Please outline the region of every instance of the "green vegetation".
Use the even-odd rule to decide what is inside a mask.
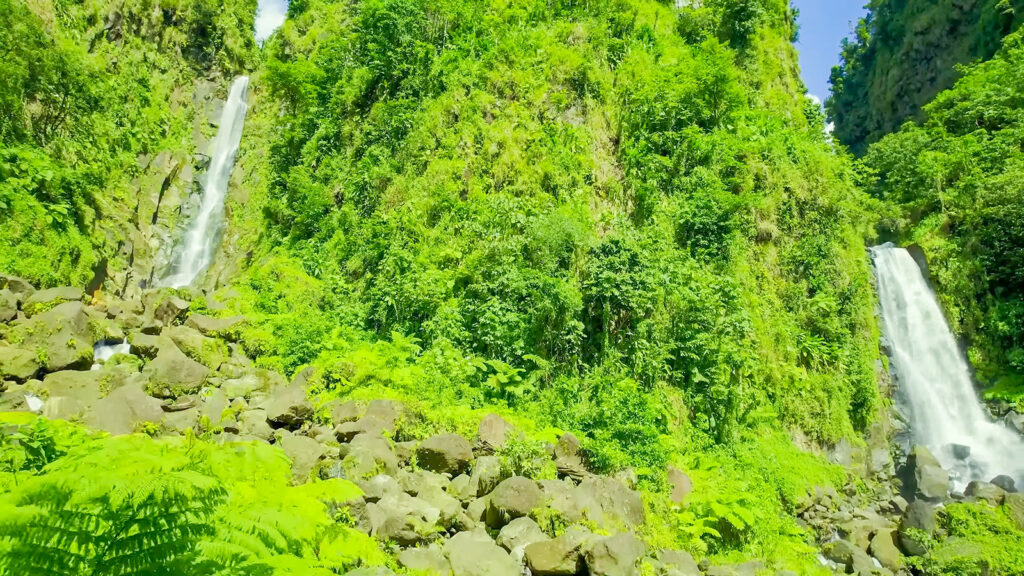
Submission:
[[[869,15],[858,24],[854,38],[843,42],[840,66],[833,69],[832,78],[833,93],[827,104],[830,119],[835,123],[835,137],[857,154],[864,154],[868,145],[897,130],[904,121],[921,119],[921,110],[941,91],[951,87],[960,74],[958,65],[989,59],[998,50],[1002,38],[1016,28],[1024,18],[1024,3],[1019,0],[872,0],[868,3]]]
[[[993,60],[965,69],[964,77],[925,108],[926,119],[921,125],[910,124],[871,147],[864,161],[873,176],[867,190],[890,205],[885,225],[906,242],[920,244],[929,258],[930,272],[952,326],[970,342],[970,358],[983,382],[995,386],[990,393],[1011,400],[1020,399],[1024,390],[1024,225],[1024,198],[1020,186],[1024,164],[1021,113],[1024,108],[1024,87],[1021,83],[1020,65],[1024,52],[1020,33],[1009,36],[1000,52]]]
[[[0,5],[0,77],[5,78],[0,91],[0,230],[0,269],[47,286],[67,283],[84,286],[113,259],[119,267],[130,266],[132,239],[126,230],[140,225],[138,179],[144,172],[141,160],[166,151],[179,151],[191,156],[191,101],[181,88],[212,71],[231,72],[252,64],[254,44],[250,33],[256,1],[160,1],[128,0],[115,9],[103,2],[1,0]]]
[[[975,576],[986,574],[997,576],[1020,574],[1024,569],[1024,534],[1007,515],[1005,507],[994,508],[982,503],[959,503],[948,506],[940,516],[941,534],[929,542],[929,554],[918,563],[926,574],[940,576]]]

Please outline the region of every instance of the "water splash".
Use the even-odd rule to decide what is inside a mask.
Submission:
[[[1024,438],[992,420],[981,405],[973,384],[968,365],[946,323],[940,307],[917,263],[905,249],[887,244],[870,249],[874,261],[885,332],[890,345],[893,368],[898,380],[898,402],[908,415],[913,441],[928,447],[953,477],[955,487],[959,489],[973,480],[989,481],[998,474],[1010,475],[1020,486],[1024,480]],[[963,449],[955,449],[956,445],[969,447],[969,454],[964,458]]]
[[[92,370],[100,369],[102,364],[111,358],[115,354],[130,354],[130,345],[126,338],[122,341],[102,341],[95,344],[93,349],[94,355],[94,363],[92,366]]]
[[[232,84],[228,99],[223,109],[217,134],[209,149],[210,163],[202,190],[202,196],[199,211],[187,230],[182,243],[176,253],[170,273],[162,280],[161,285],[177,288],[189,286],[211,263],[218,243],[222,224],[225,199],[228,186],[241,138],[247,107],[246,99],[249,80],[247,76],[239,76]]]

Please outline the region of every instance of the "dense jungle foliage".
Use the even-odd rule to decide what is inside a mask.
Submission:
[[[926,109],[927,121],[881,140],[859,164],[826,136],[824,115],[804,94],[796,63],[794,13],[786,0],[707,0],[682,7],[653,0],[293,0],[284,26],[259,47],[252,40],[254,1],[128,0],[115,8],[99,0],[0,0],[0,265],[0,273],[22,276],[41,286],[86,286],[98,270],[133,266],[123,249],[125,230],[136,225],[143,159],[165,151],[189,157],[198,152],[192,86],[251,75],[250,108],[227,212],[232,280],[213,293],[190,292],[192,313],[247,319],[232,340],[256,366],[291,378],[306,371],[312,422],[325,425],[337,400],[395,398],[410,410],[392,441],[414,441],[445,431],[472,437],[483,415],[498,412],[525,434],[497,454],[503,468],[539,478],[555,476],[544,445],[568,430],[577,435],[594,473],[635,475],[648,520],[639,534],[650,547],[686,550],[715,563],[762,559],[768,568],[823,574],[815,535],[796,515],[815,488],[854,497],[871,489],[822,455],[837,445],[861,449],[886,415],[878,384],[883,369],[865,239],[873,241],[879,213],[899,236],[926,246],[943,297],[984,375],[1024,373],[1021,195],[1017,192],[1020,40],[1013,34],[998,57],[974,68]],[[0,417],[0,574],[107,574],[328,575],[360,566],[397,565],[341,506],[362,492],[346,479],[294,483],[289,462],[277,445],[215,442],[221,429],[207,419],[196,434],[104,436],[72,423],[13,413]],[[1002,508],[952,505],[922,569],[949,574],[985,555],[997,574],[1012,574],[1022,560],[1004,544],[1024,541]],[[839,139],[857,147],[840,107],[866,95],[879,62],[908,60],[895,41],[897,30],[949,14],[924,10],[880,33],[872,28],[891,3],[877,2],[857,44],[847,44],[830,112],[840,120]],[[961,8],[978,34],[951,51],[951,63],[990,53],[1015,20],[1012,5],[994,1]],[[669,505],[668,466],[683,468],[697,487],[682,506]],[[922,75],[936,90],[951,78],[943,62]],[[900,107],[878,131],[914,113]]]
[[[0,269],[44,285],[88,283],[108,259],[115,258],[127,228],[137,225],[137,201],[132,183],[142,172],[139,159],[167,149],[193,154],[188,138],[193,113],[190,99],[180,89],[212,70],[235,71],[253,65],[255,44],[251,32],[256,0],[222,2],[208,1],[129,0],[114,6],[104,2],[1,0],[0,7],[0,147],[0,265]]]
[[[1017,27],[1024,16],[1024,2],[1017,0],[872,0],[866,4],[870,14],[857,25],[854,37],[843,41],[840,65],[832,70],[832,95],[827,104],[829,119],[835,123],[834,137],[858,154],[863,154],[869,144],[898,129],[904,121],[921,119],[921,111],[939,92],[951,87],[960,74],[958,65],[989,59],[999,48],[1001,39]]]
[[[871,147],[864,161],[875,177],[868,189],[874,195],[892,205],[886,225],[907,242],[920,243],[929,259],[930,271],[950,321],[970,344],[970,358],[982,381],[994,387],[989,394],[1017,401],[1024,392],[1024,193],[1021,188],[1024,96],[1022,67],[1024,49],[1020,32],[1007,38],[1000,52],[991,60],[965,69],[962,79],[924,108],[925,120],[920,124],[909,124]]]

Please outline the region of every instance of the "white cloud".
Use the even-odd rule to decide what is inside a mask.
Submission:
[[[823,103],[821,99],[817,96],[813,94],[809,93],[807,93],[806,97],[820,107],[823,107]]]
[[[259,0],[257,13],[255,21],[255,37],[256,41],[261,43],[283,24],[286,18],[287,10],[287,0]]]

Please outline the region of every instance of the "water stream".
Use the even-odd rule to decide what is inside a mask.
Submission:
[[[247,93],[249,80],[247,76],[240,76],[233,81],[228,98],[224,105],[217,134],[209,149],[210,164],[205,177],[199,210],[186,231],[183,240],[174,253],[170,273],[161,280],[162,285],[176,288],[189,286],[210,264],[218,246],[223,220],[224,204],[230,178],[239,146],[247,107]]]
[[[1019,486],[1024,484],[1024,438],[1008,428],[993,421],[980,402],[966,361],[918,264],[905,249],[887,244],[870,249],[875,267],[884,328],[891,350],[891,358],[898,385],[897,401],[908,417],[913,443],[927,446],[951,474],[955,488],[960,489],[972,480],[988,481],[1001,473],[1013,477]],[[964,458],[964,448],[953,449],[957,445],[969,447],[969,454]]]

